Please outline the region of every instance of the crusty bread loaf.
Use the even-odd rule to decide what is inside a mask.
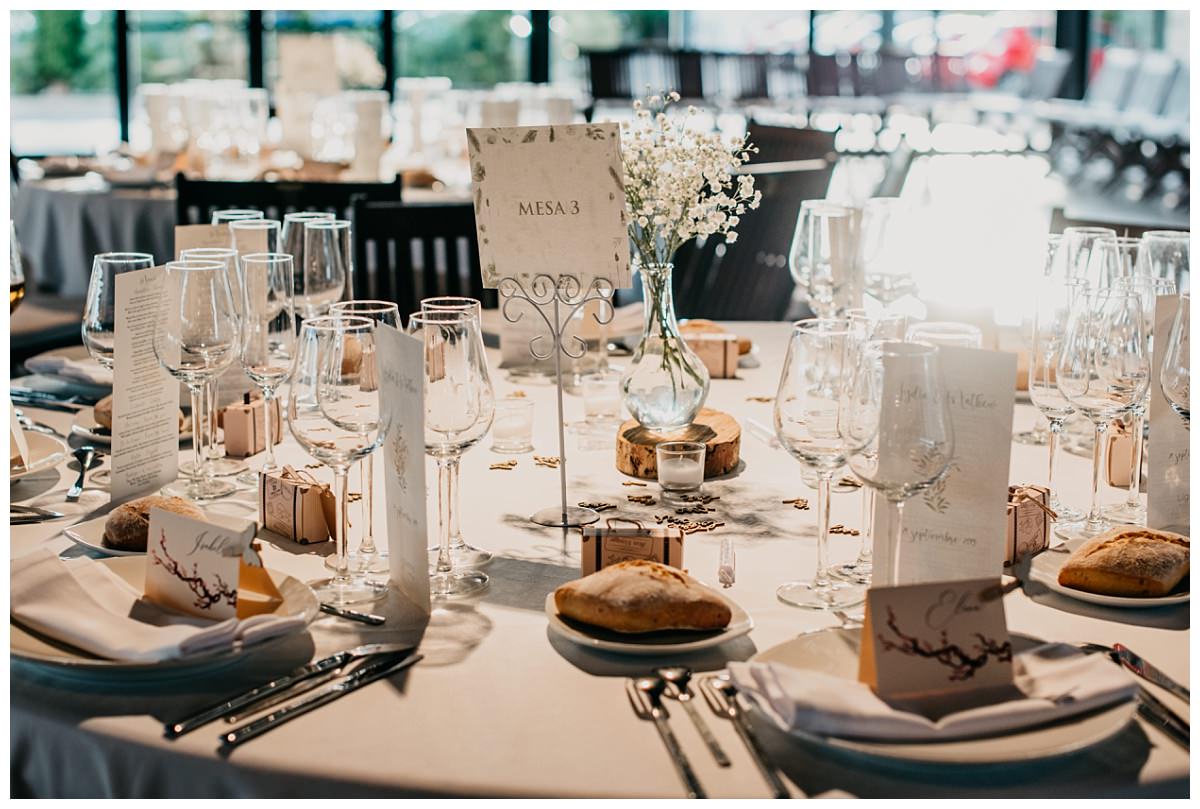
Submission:
[[[99,400],[93,408],[94,418],[98,425],[111,432],[112,428],[113,408],[113,396],[109,395]],[[179,430],[183,432],[188,423],[182,410],[178,410]]]
[[[112,511],[106,521],[102,544],[118,550],[131,551],[146,551],[149,530],[149,512],[152,507],[158,508],[202,520],[205,515],[199,508],[189,501],[181,498],[151,495],[121,505]]]
[[[1167,595],[1189,574],[1189,539],[1178,534],[1147,528],[1122,526],[1095,537],[1077,549],[1059,571],[1058,582],[1063,586],[1103,595],[1131,597],[1159,597]]]
[[[561,615],[585,623],[625,633],[638,633],[669,629],[713,630],[728,626],[732,616],[727,602],[678,569],[647,560],[631,560],[609,566],[581,579],[560,586],[554,593],[556,607]]]

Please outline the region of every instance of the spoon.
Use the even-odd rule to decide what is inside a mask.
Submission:
[[[681,666],[659,668],[656,673],[674,688],[666,692],[668,696],[678,701],[688,714],[701,737],[719,765],[723,767],[731,766],[731,762],[706,723],[692,703],[693,695],[689,687],[689,682],[692,676],[691,670]]]
[[[76,502],[82,494],[85,476],[95,458],[96,450],[92,445],[85,445],[76,449],[73,454],[80,465],[80,470],[78,478],[68,491],[66,496],[67,502]]]

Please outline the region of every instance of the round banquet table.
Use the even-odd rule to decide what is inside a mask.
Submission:
[[[652,724],[636,720],[625,697],[623,679],[667,661],[625,658],[583,650],[549,635],[542,604],[550,589],[578,575],[577,562],[560,562],[561,533],[528,523],[531,512],[557,502],[558,474],[523,455],[514,471],[488,470],[497,459],[485,441],[464,456],[462,526],[468,541],[499,553],[488,569],[492,583],[480,599],[437,606],[424,634],[385,603],[390,625],[376,629],[321,616],[304,636],[251,656],[235,669],[151,686],[62,686],[11,665],[10,766],[14,795],[70,797],[284,797],[413,795],[622,797],[681,798],[681,788]],[[1024,765],[938,768],[867,759],[793,741],[759,722],[760,734],[796,796],[843,792],[862,797],[1188,795],[1189,755],[1157,729],[1138,718],[1105,742],[1072,755]],[[684,563],[692,575],[715,586],[720,530],[737,541],[737,581],[726,593],[753,616],[751,634],[681,661],[697,670],[716,669],[807,632],[837,625],[835,617],[796,609],[777,601],[773,590],[784,579],[812,574],[815,518],[780,501],[814,494],[801,483],[799,462],[743,431],[742,467],[735,477],[706,484],[726,527],[688,536]],[[361,690],[236,749],[226,760],[216,753],[219,725],[210,725],[173,742],[162,738],[162,722],[317,657],[370,640],[418,638],[427,658],[405,675]],[[1005,597],[1010,630],[1050,641],[1124,643],[1183,683],[1189,682],[1189,609],[1121,611],[1091,606],[1055,595],[1017,592]],[[771,405],[747,398],[774,395],[788,325],[738,323],[730,328],[754,340],[760,367],[741,370],[739,380],[713,380],[709,404],[739,417],[771,424]],[[768,791],[731,725],[699,706],[734,763],[718,769],[683,712],[671,703],[671,725],[711,797],[768,797]],[[570,500],[617,502],[616,514],[649,517],[655,509],[628,504],[628,489],[614,466],[614,446],[582,447],[569,435]],[[88,487],[79,505],[64,504],[63,495],[76,473],[65,467],[16,483],[11,499],[81,515],[108,502],[106,492]],[[264,534],[266,565],[307,580],[322,577],[325,548],[298,547]],[[513,384],[495,373],[498,397],[520,388],[535,402],[537,454],[557,454],[553,388]],[[73,555],[82,551],[59,533],[69,523],[60,521],[11,529],[11,556],[45,545]],[[1061,493],[1071,502],[1086,503],[1090,463],[1068,454],[1061,462]],[[1013,445],[1011,482],[1040,482],[1044,473],[1045,447]],[[850,492],[833,496],[833,521],[857,526],[861,497]],[[253,492],[241,492],[215,508],[254,515]],[[281,461],[300,467],[311,462],[289,436],[280,448]],[[858,538],[832,537],[835,562],[854,556]],[[71,416],[35,410],[36,418],[66,432]],[[1028,429],[1036,413],[1029,405],[1017,405],[1016,428]],[[566,421],[582,418],[582,401],[568,396]],[[1171,707],[1187,717],[1187,705],[1152,687]]]

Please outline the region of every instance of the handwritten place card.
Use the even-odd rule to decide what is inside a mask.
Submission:
[[[431,612],[428,569],[424,437],[424,342],[389,326],[379,325],[375,331],[380,384],[381,428],[385,433],[383,451],[390,576],[393,585],[427,615]]]
[[[1006,519],[1016,368],[1015,354],[962,348],[938,347],[954,433],[954,455],[948,472],[939,483],[907,501],[903,510],[899,582],[892,581],[892,564],[876,565],[877,583],[893,585],[999,575],[1004,563],[1006,543]],[[888,546],[890,511],[884,498],[876,498],[876,558],[890,561],[895,550]],[[887,459],[888,435],[880,435],[880,463],[908,463],[906,458]],[[894,384],[904,396],[904,379],[885,380],[885,392]],[[915,388],[907,395],[923,395]]]
[[[994,701],[1013,689],[1012,646],[1007,628],[999,576],[978,579],[889,587],[875,587],[868,591],[860,653],[859,680],[872,687],[880,697],[896,706],[934,717]]]
[[[584,290],[597,276],[608,280],[615,289],[631,286],[631,275],[619,127],[616,123],[594,124],[535,127],[480,128],[467,130],[473,187],[473,197],[484,286],[496,289],[502,277],[511,276],[527,285],[533,277],[543,273],[555,278],[568,273],[578,276]]]
[[[1186,535],[1190,535],[1190,461],[1189,430],[1179,415],[1174,412],[1161,390],[1160,379],[1162,359],[1166,352],[1168,340],[1178,307],[1179,298],[1175,296],[1157,296],[1155,313],[1149,419],[1149,455],[1147,473],[1148,503],[1148,525],[1153,528],[1169,530]]]
[[[161,267],[118,274],[115,278],[115,302],[111,486],[111,501],[117,503],[155,491],[175,480],[178,474],[179,436],[178,416],[180,383],[160,365],[154,349],[154,335],[161,307],[164,275]]]
[[[282,602],[282,597],[266,572],[252,543],[258,526],[253,522],[225,518],[220,525],[152,507],[150,514],[147,566],[144,592],[147,599],[166,607],[195,616],[217,620],[235,617],[243,618],[272,611]]]

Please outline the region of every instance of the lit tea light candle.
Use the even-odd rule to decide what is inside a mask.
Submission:
[[[675,495],[698,492],[704,479],[704,465],[706,446],[698,442],[664,442],[656,446],[657,474],[659,483],[665,493]]]

